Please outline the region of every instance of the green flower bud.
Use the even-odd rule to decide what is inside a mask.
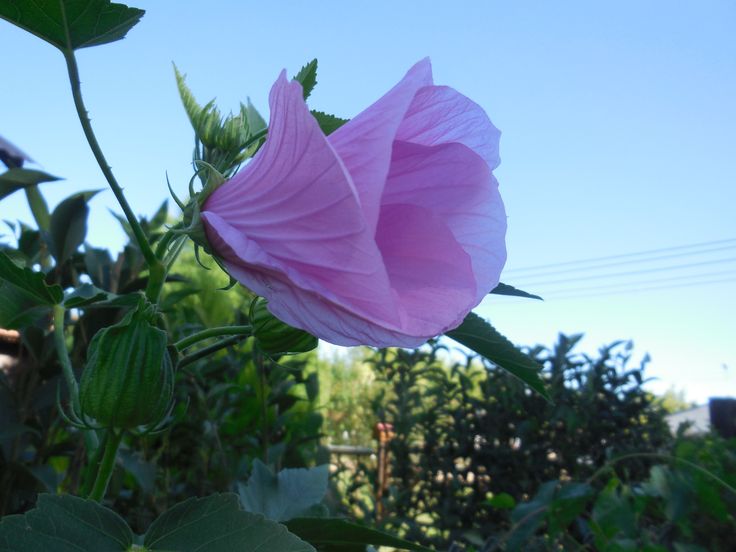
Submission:
[[[119,323],[101,330],[94,336],[90,344],[87,363],[83,372],[80,385],[80,403],[83,414],[93,418],[105,427],[124,428],[128,429],[140,426],[153,426],[159,423],[167,413],[173,397],[173,366],[167,347],[167,333],[152,325],[150,313],[140,310],[133,310]]]
[[[317,347],[318,339],[312,335],[302,330],[290,326],[281,321],[268,311],[266,299],[258,298],[251,303],[250,312],[250,321],[253,328],[253,334],[258,344],[263,351],[272,355],[291,353],[307,352]]]

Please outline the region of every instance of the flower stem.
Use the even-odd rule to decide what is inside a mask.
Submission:
[[[138,220],[134,214],[124,195],[123,190],[117,182],[95,136],[82,96],[78,69],[76,60],[73,50],[63,52],[67,66],[75,107],[86,138],[100,168],[123,211],[130,225],[139,247],[148,265],[152,270],[154,265],[160,264],[152,249]]]
[[[176,348],[180,351],[200,341],[214,337],[225,336],[248,336],[252,334],[252,327],[249,325],[243,325],[241,326],[237,326],[217,327],[204,330],[186,337],[175,343]]]
[[[177,366],[181,368],[198,360],[206,357],[222,349],[241,341],[246,336],[240,335],[236,335],[221,340],[212,345],[185,356],[180,360]]]
[[[57,355],[62,368],[62,372],[65,379],[73,407],[78,411],[80,406],[78,385],[73,370],[66,346],[64,331],[64,327],[65,309],[63,305],[56,305],[53,307],[54,327],[54,340],[57,351]]]
[[[106,437],[104,452],[93,488],[88,498],[99,502],[103,499],[106,492],[113,471],[118,448],[122,437],[122,432],[116,433],[114,429],[110,429],[110,434]]]
[[[73,409],[77,413],[81,412],[78,384],[76,380],[66,345],[64,333],[65,309],[63,305],[55,305],[53,308],[54,330],[54,340],[58,358],[62,368],[62,372],[67,385],[68,390]],[[88,456],[91,457],[95,452],[99,445],[96,433],[92,429],[82,431]]]

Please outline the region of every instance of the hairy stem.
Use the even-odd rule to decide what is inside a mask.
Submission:
[[[152,249],[138,220],[127,201],[122,189],[116,180],[95,136],[82,96],[78,69],[76,60],[73,50],[63,52],[67,66],[75,107],[86,138],[97,162],[111,189],[122,209],[130,225],[138,245],[148,265],[152,270],[154,265],[160,264]]]
[[[179,361],[178,366],[180,368],[192,363],[202,358],[204,358],[220,350],[237,343],[245,338],[247,336],[240,335],[236,335],[221,340],[214,344],[204,348],[189,355],[185,356]]]
[[[53,308],[54,330],[54,341],[56,348],[58,358],[62,368],[62,372],[68,389],[72,406],[75,412],[81,412],[78,384],[73,369],[66,345],[64,333],[65,309],[63,305],[55,305]],[[83,431],[86,449],[88,457],[93,456],[99,444],[95,430],[88,429]]]
[[[74,407],[78,413],[80,405],[78,384],[75,377],[69,355],[66,346],[64,331],[65,308],[61,305],[56,305],[53,307],[54,327],[54,340],[57,351],[57,355],[62,368],[62,372],[67,385],[73,407]]]
[[[110,429],[105,444],[104,452],[100,463],[95,482],[89,497],[91,499],[99,502],[104,498],[114,467],[118,449],[122,436],[122,432],[116,433],[114,429]]]
[[[225,336],[248,336],[252,334],[252,327],[249,325],[238,326],[216,327],[201,331],[186,337],[175,343],[176,348],[180,351],[200,341],[214,337]]]

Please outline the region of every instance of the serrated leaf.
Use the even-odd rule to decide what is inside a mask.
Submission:
[[[93,501],[67,495],[40,494],[35,508],[22,515],[6,516],[0,522],[0,552],[78,552],[82,550],[91,550],[111,552],[128,550],[133,543],[134,535],[124,520],[114,512]]]
[[[64,304],[65,308],[78,308],[90,305],[97,302],[106,301],[113,299],[115,295],[98,288],[91,284],[82,284],[71,292],[67,294],[64,300]]]
[[[239,508],[237,495],[229,493],[213,495],[205,498],[192,498],[176,505],[167,511],[152,523],[144,538],[144,546],[149,551],[179,551],[198,550],[210,552],[263,552],[267,550],[283,552],[316,552],[313,547],[288,531],[284,526],[261,516],[244,511]]]
[[[343,519],[335,518],[296,518],[284,523],[290,531],[315,546],[321,552],[364,552],[367,545],[391,547],[395,549],[422,552],[435,552],[430,549],[393,536],[383,532],[356,524]]]
[[[18,168],[12,168],[0,175],[0,201],[15,192],[26,187],[36,185],[40,183],[61,180],[57,177],[37,170]]]
[[[64,52],[70,52],[77,49],[104,44],[123,39],[128,31],[138,22],[145,12],[141,10],[105,0],[37,0],[33,1],[23,0],[4,0],[0,5],[0,17],[52,44]]]
[[[314,59],[302,67],[293,80],[295,80],[302,85],[304,101],[310,96],[310,95],[317,83],[317,59]]]
[[[491,294],[495,294],[509,296],[515,296],[534,299],[543,300],[540,296],[532,294],[516,288],[510,285],[502,283],[499,283],[494,289],[490,291]]]
[[[0,251],[0,303],[0,326],[9,329],[15,329],[31,324],[40,317],[52,306],[61,302],[64,295],[60,286],[46,284],[43,274],[27,268],[23,268],[15,264],[8,255]]]
[[[471,311],[459,327],[444,334],[484,357],[521,380],[549,401],[549,395],[540,376],[541,366],[533,359],[519,350],[489,323]]]
[[[349,121],[348,119],[344,119],[333,115],[318,111],[312,110],[311,112],[317,121],[322,131],[325,135],[329,135],[336,130]]]
[[[312,468],[286,469],[282,470],[276,475],[264,464],[260,460],[256,459],[253,464],[253,469],[247,484],[239,483],[238,487],[241,504],[246,511],[261,514],[270,519],[277,521],[285,521],[304,514],[310,508],[320,503],[326,494],[328,486],[328,465],[323,465]]]
[[[83,244],[87,230],[87,218],[89,213],[88,202],[99,190],[76,193],[62,201],[54,210],[51,215],[48,241],[50,250],[58,264],[62,264]]]

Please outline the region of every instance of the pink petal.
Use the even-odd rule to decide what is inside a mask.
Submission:
[[[357,315],[389,325],[398,324],[399,317],[380,253],[367,227],[349,176],[304,103],[300,84],[287,82],[283,72],[272,89],[270,97],[271,118],[268,139],[255,158],[234,177],[215,191],[205,202],[202,215],[210,242],[231,269],[238,268],[238,279],[267,298],[274,312],[282,308],[282,303],[289,300],[289,295],[277,292],[283,282],[289,282],[301,292],[312,292]],[[306,313],[307,318],[317,315]]]
[[[438,335],[460,323],[475,303],[476,287],[470,256],[464,251],[443,219],[425,208],[410,204],[383,204],[375,238],[382,253],[392,286],[398,295],[400,304],[407,316],[401,328],[408,334],[430,337]]]
[[[464,144],[483,158],[492,170],[500,164],[499,149],[500,131],[493,125],[485,112],[479,105],[450,87],[444,86],[429,86],[419,90],[413,100],[396,135],[396,139],[430,146],[454,142]]]
[[[458,143],[428,146],[396,141],[394,145],[391,169],[382,200],[387,205],[399,203],[410,204],[422,207],[446,223],[456,240],[470,257],[476,285],[473,307],[497,284],[506,259],[505,237],[506,227],[506,217],[503,203],[498,192],[498,185],[485,161],[467,147]]]
[[[392,143],[401,122],[415,95],[419,89],[432,83],[430,59],[426,58],[412,67],[401,81],[380,99],[329,136],[329,140],[337,152],[351,176],[356,187],[369,230],[374,231],[379,217],[380,199],[386,177],[389,171]]]

